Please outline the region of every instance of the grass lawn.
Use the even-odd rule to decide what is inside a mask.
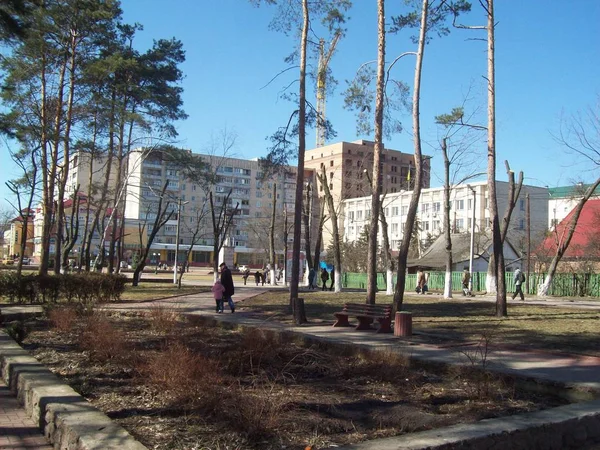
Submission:
[[[134,287],[130,284],[127,285],[120,299],[127,301],[136,301],[153,300],[161,298],[177,296],[191,294],[210,290],[210,287],[189,286],[183,285],[180,290],[172,282],[160,282],[144,283],[143,279],[138,286]]]
[[[408,295],[404,301],[403,310],[413,313],[413,331],[419,339],[434,343],[455,343],[479,341],[483,335],[491,338],[492,344],[527,349],[538,349],[600,356],[600,311],[565,308],[548,307],[524,304],[509,305],[507,318],[495,318],[495,303],[475,300],[443,300],[441,296],[433,295],[424,296]],[[345,302],[364,302],[365,293],[346,293],[336,294],[316,292],[303,293],[308,320],[312,323],[334,323],[333,313],[341,310],[342,306]],[[268,316],[291,324],[292,318],[288,308],[289,296],[288,292],[271,292],[245,301],[241,308]],[[392,303],[392,297],[379,294],[377,298],[377,304]]]

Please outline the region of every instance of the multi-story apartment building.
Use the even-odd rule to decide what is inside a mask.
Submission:
[[[340,142],[309,150],[305,153],[305,168],[320,172],[324,169],[330,183],[330,189],[335,202],[352,198],[359,198],[370,194],[370,187],[365,171],[372,172],[373,164],[374,142],[362,140],[351,142]],[[384,149],[381,159],[382,192],[394,193],[409,189],[414,186],[414,155],[390,149]],[[424,174],[422,187],[428,188],[430,184],[430,157],[424,157]],[[322,186],[318,191],[322,194]]]
[[[367,173],[372,173],[373,165],[374,141],[359,140],[352,142],[340,142],[309,150],[305,153],[305,167],[321,174],[324,170],[328,180],[330,191],[336,205],[348,199],[361,198],[370,195],[370,185]],[[396,193],[414,188],[415,177],[414,158],[413,153],[405,153],[390,149],[384,149],[381,158],[381,192]],[[430,184],[430,157],[425,156],[423,174],[422,187],[428,188]],[[324,226],[323,240],[325,249],[332,240],[332,231],[329,221]],[[346,222],[338,223],[339,231],[342,236],[346,233],[345,227]],[[319,197],[323,197],[323,187],[319,182],[317,190]]]
[[[475,217],[475,231],[483,231],[490,228],[490,217],[488,205],[488,195],[487,182],[483,181],[464,185],[459,185],[451,187],[451,207],[450,214],[452,233],[471,231],[473,213]],[[524,186],[512,214],[510,233],[511,242],[518,248],[523,248],[527,228],[526,219],[526,194],[536,201],[530,201],[530,236],[542,235],[546,229],[546,222],[548,215],[548,189],[544,187]],[[425,242],[440,235],[443,231],[443,187],[422,189],[418,208],[417,219],[421,242]],[[382,206],[388,223],[389,241],[393,251],[397,250],[404,236],[404,228],[412,191],[403,191],[386,195]],[[362,197],[343,201],[344,238],[348,241],[356,241],[363,231],[364,226],[369,224],[371,203],[371,197]],[[502,218],[507,205],[508,182],[496,182],[498,208]]]
[[[180,166],[159,152],[147,152],[141,150],[132,152],[129,158],[130,171],[125,206],[125,219],[146,222],[147,233],[151,233],[161,190],[168,180],[164,198],[169,204],[167,211],[173,211],[174,215],[157,234],[152,246],[152,251],[159,260],[169,263],[174,261],[177,233],[179,228],[179,248],[183,250],[189,247],[195,229],[200,229],[200,241],[194,248],[191,264],[206,264],[213,260],[213,230],[210,200],[211,192],[216,215],[222,211],[235,212],[232,224],[228,232],[227,242],[235,248],[235,262],[239,264],[262,265],[267,258],[269,229],[274,203],[277,212],[276,221],[277,246],[280,250],[284,246],[281,241],[287,215],[288,241],[291,248],[297,167],[289,167],[274,176],[263,177],[259,161],[211,155],[197,155],[206,166],[207,176],[213,177],[210,183],[202,185],[185,178]],[[305,176],[306,182],[314,184],[313,171],[307,170]]]

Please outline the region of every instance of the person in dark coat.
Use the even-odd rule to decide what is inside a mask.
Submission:
[[[327,268],[323,268],[321,272],[322,287],[322,291],[324,291],[326,288],[326,283],[329,279],[329,275],[327,270],[325,269]]]
[[[330,274],[330,280],[331,282],[330,287],[330,291],[332,291],[334,290],[335,272],[335,268],[333,267]]]
[[[311,289],[315,288],[315,283],[316,273],[314,269],[315,268],[310,268],[308,275],[309,289]]]
[[[234,285],[232,275],[226,264],[224,262],[220,264],[221,278],[221,283],[225,289],[223,293],[223,300],[227,300],[227,301],[232,313],[236,312],[235,311],[235,305],[232,298],[234,294]]]

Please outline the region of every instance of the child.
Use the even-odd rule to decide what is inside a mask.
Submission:
[[[219,279],[218,278],[212,288],[212,290],[216,304],[216,312],[219,313],[223,313],[224,304],[223,303],[223,294],[225,290],[225,287],[224,287]]]

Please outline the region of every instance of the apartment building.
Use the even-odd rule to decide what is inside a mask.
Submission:
[[[173,216],[158,233],[152,245],[152,251],[159,260],[169,263],[174,261],[177,235],[179,230],[179,249],[189,248],[194,230],[200,229],[200,239],[192,255],[192,264],[206,264],[213,260],[213,228],[209,202],[211,191],[216,213],[236,211],[226,239],[229,245],[235,248],[235,263],[242,265],[261,265],[267,258],[269,229],[274,204],[276,209],[276,248],[283,249],[284,226],[288,228],[288,243],[291,249],[293,230],[293,220],[295,204],[296,167],[289,167],[274,176],[264,177],[258,161],[229,157],[200,154],[196,155],[208,166],[207,175],[214,176],[209,189],[200,184],[186,179],[180,166],[162,153],[139,150],[131,153],[129,160],[130,171],[125,202],[125,219],[145,222],[147,231],[151,234],[161,190],[168,180],[164,200],[169,203],[167,211],[173,211]],[[307,184],[314,184],[314,171],[306,170],[305,177]]]
[[[351,142],[340,142],[309,150],[305,153],[305,168],[320,172],[324,169],[330,184],[330,190],[336,203],[341,200],[366,196],[370,194],[370,186],[365,171],[372,173],[373,165],[374,141],[359,140]],[[400,151],[389,149],[384,149],[381,158],[382,192],[394,193],[410,189],[414,186],[415,173],[413,153],[404,153]],[[430,184],[430,157],[425,157],[422,187],[428,188]],[[322,187],[318,187],[319,193],[322,197]]]
[[[451,207],[450,214],[452,233],[470,232],[473,214],[475,218],[475,231],[490,229],[490,217],[488,205],[488,193],[487,182],[481,181],[465,185],[458,185],[451,188]],[[548,213],[548,188],[524,185],[512,214],[509,232],[511,241],[515,246],[523,249],[527,230],[526,215],[526,197],[528,193],[530,198],[530,236],[542,236],[546,229]],[[417,215],[419,238],[422,243],[432,240],[443,232],[443,187],[422,189]],[[382,205],[388,225],[389,240],[393,251],[398,250],[404,235],[404,231],[408,209],[413,191],[404,191],[386,195]],[[344,200],[343,205],[344,239],[351,242],[356,241],[360,236],[365,226],[370,223],[371,196]],[[508,182],[496,182],[498,207],[501,218],[507,206]],[[380,245],[382,240],[380,232]]]

